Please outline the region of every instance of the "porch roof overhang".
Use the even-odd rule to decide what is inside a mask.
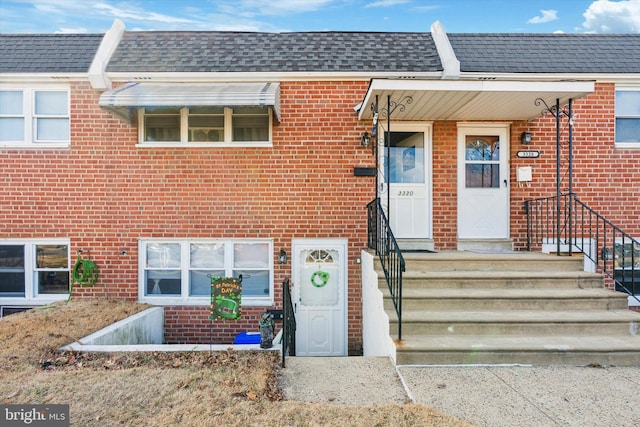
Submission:
[[[277,120],[280,121],[280,83],[157,83],[133,82],[105,92],[100,96],[99,103],[100,107],[109,110],[130,121],[133,111],[141,107],[223,107],[268,107],[272,108]]]
[[[359,119],[370,119],[374,115],[371,106],[378,95],[379,111],[387,107],[388,95],[393,103],[403,104],[405,108],[397,108],[392,112],[391,119],[398,120],[527,120],[540,116],[544,107],[537,99],[542,99],[549,105],[555,105],[557,98],[563,106],[570,99],[577,99],[594,91],[594,81],[538,81],[422,80],[372,79],[359,111]],[[413,97],[409,104],[404,101],[407,96]]]

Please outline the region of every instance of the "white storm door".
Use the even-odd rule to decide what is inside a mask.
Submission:
[[[500,239],[509,237],[509,173],[508,164],[509,142],[509,124],[466,125],[458,124],[458,239]]]
[[[430,148],[430,126],[423,123],[418,124],[394,123],[390,138],[390,145],[379,143],[379,184],[378,192],[385,214],[389,212],[387,205],[389,203],[391,212],[388,216],[394,236],[401,239],[422,239],[431,237],[431,185],[430,174],[431,166],[429,154]],[[387,132],[382,132],[381,138],[386,139]],[[389,174],[390,180],[386,179]]]
[[[347,239],[294,239],[292,249],[294,255],[293,264],[293,290],[292,294],[296,320],[296,356],[347,356]]]

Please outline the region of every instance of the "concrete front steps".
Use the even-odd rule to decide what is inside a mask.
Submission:
[[[398,321],[387,288],[383,272],[379,273],[379,285],[385,296],[384,305],[390,320],[390,334],[396,344],[396,363],[400,365],[423,364],[535,364],[640,366],[640,314],[627,310],[627,295],[605,289],[602,275],[583,272],[583,257],[560,257],[530,252],[506,253],[452,252],[440,253],[408,253],[403,254],[407,263],[407,269],[403,276],[403,307],[402,340],[397,340]]]

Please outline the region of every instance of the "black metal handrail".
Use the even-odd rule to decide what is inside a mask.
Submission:
[[[398,319],[398,339],[402,340],[402,274],[405,270],[405,261],[395,238],[390,227],[379,198],[378,198],[367,204],[368,214],[368,248],[374,249],[379,258],[388,286]]]
[[[286,356],[295,356],[295,351],[296,345],[295,341],[296,327],[295,313],[292,301],[290,289],[290,282],[288,278],[284,280],[282,285],[283,289],[283,329],[282,340],[281,365],[284,369],[285,365]]]
[[[526,201],[525,206],[527,217],[527,250],[546,244],[557,244],[557,254],[561,255],[561,247],[566,245],[566,251],[570,256],[573,251],[581,252],[596,265],[603,274],[613,280],[615,290],[625,292],[640,302],[640,242],[582,202],[581,202],[574,193]]]

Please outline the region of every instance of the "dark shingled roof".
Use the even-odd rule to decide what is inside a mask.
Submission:
[[[112,72],[346,72],[406,71],[411,72],[429,72],[443,70],[430,33],[319,32],[272,33],[222,32],[126,32],[106,70]]]
[[[430,33],[325,32],[265,33],[231,32],[126,32],[107,68],[111,72],[360,72],[386,72],[409,73],[442,71],[442,66]],[[506,73],[640,73],[640,34],[521,34],[453,33],[448,35],[463,72]],[[102,39],[103,34],[0,34],[0,73],[58,73],[87,71]]]
[[[64,73],[87,72],[104,34],[39,34],[35,35],[25,34],[0,34],[0,72],[7,73]]]
[[[640,73],[640,34],[611,34],[607,35],[587,34],[482,34],[448,34],[452,46],[461,65],[462,72],[513,73]]]

